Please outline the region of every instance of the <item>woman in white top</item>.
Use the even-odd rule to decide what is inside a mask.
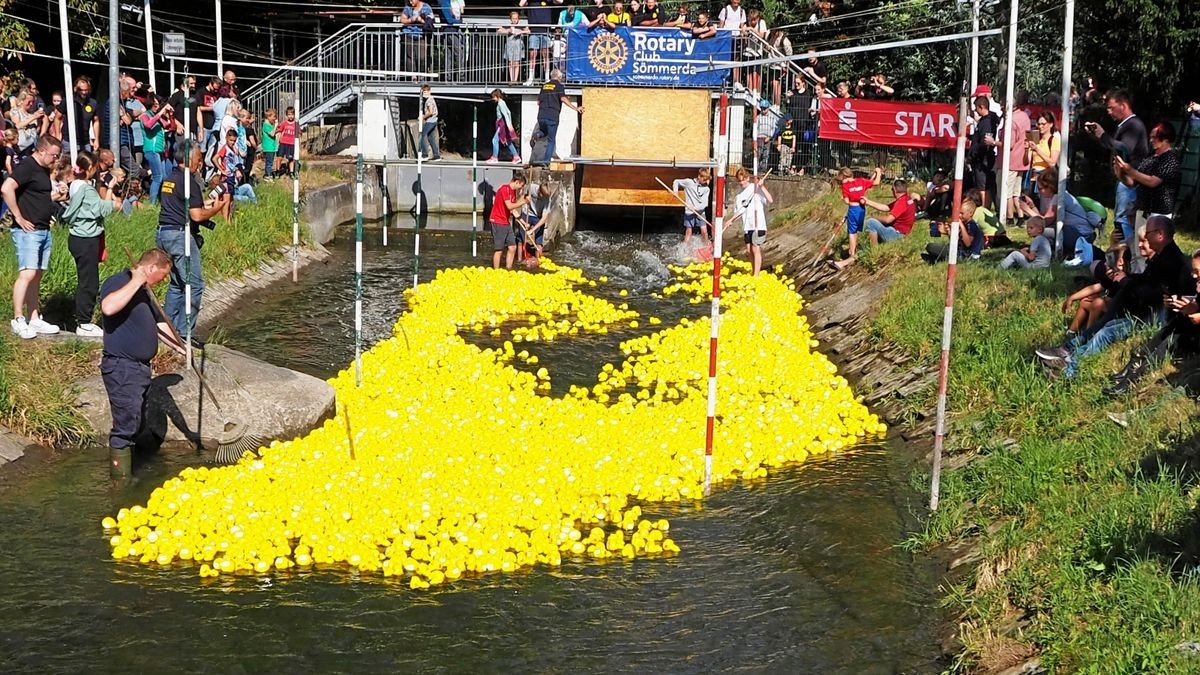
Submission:
[[[17,151],[21,157],[29,155],[34,149],[37,139],[42,135],[46,120],[44,111],[34,110],[35,102],[35,96],[27,90],[22,90],[16,99],[9,113],[10,120],[13,122],[18,134]]]

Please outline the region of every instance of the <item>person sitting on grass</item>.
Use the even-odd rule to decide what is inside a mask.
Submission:
[[[908,183],[902,179],[896,179],[892,186],[894,200],[888,205],[876,202],[865,196],[861,199],[865,205],[886,213],[878,218],[867,218],[865,226],[866,232],[872,246],[877,246],[882,242],[895,241],[909,234],[916,220],[916,209],[914,200],[908,192]],[[834,262],[836,269],[843,269],[856,261],[853,256],[842,261]]]
[[[953,187],[944,172],[936,172],[926,186],[926,193],[917,204],[919,211],[917,218],[927,218],[933,221],[940,221],[950,217],[953,195]]]
[[[1025,228],[1030,240],[1030,244],[1016,251],[1011,252],[998,266],[1002,269],[1007,269],[1015,267],[1026,269],[1049,268],[1052,252],[1052,246],[1045,234],[1046,225],[1042,217],[1030,217],[1025,224]]]
[[[1114,251],[1104,259],[1095,262],[1092,266],[1094,282],[1074,292],[1063,301],[1062,310],[1064,314],[1070,312],[1071,306],[1077,304],[1074,315],[1068,325],[1065,341],[1070,342],[1081,329],[1089,328],[1106,313],[1113,299],[1128,279],[1126,272],[1128,266],[1130,254],[1126,251]]]
[[[1079,201],[1067,191],[1061,195],[1063,209],[1062,218],[1063,226],[1062,237],[1063,251],[1073,253],[1077,250],[1076,243],[1078,239],[1083,238],[1089,243],[1094,242],[1100,221],[1099,215],[1085,209]],[[1049,223],[1058,223],[1058,175],[1056,169],[1050,168],[1040,173],[1037,183],[1041,204],[1036,204],[1025,194],[1017,201],[1022,215],[1029,217],[1040,215]],[[1074,257],[1064,263],[1069,266],[1080,266],[1086,264],[1083,259]]]
[[[977,260],[981,258],[984,241],[984,234],[975,219],[975,214],[978,207],[973,199],[966,196],[961,202],[960,209],[959,248],[958,255],[961,260]],[[931,265],[949,256],[950,244],[929,243],[921,258]],[[938,226],[939,236],[949,236],[951,229],[951,222],[939,222]]]
[[[877,166],[871,178],[856,178],[851,168],[843,166],[839,171],[838,176],[843,200],[847,207],[846,219],[848,238],[848,260],[852,261],[856,257],[858,233],[865,227],[866,202],[866,194],[872,188],[880,184],[883,170]],[[827,264],[835,271],[839,271],[851,263],[844,261],[831,261]]]
[[[1057,347],[1035,350],[1037,357],[1049,367],[1065,367],[1063,374],[1068,377],[1074,376],[1079,359],[1103,350],[1114,342],[1128,336],[1139,323],[1158,322],[1165,296],[1175,295],[1182,296],[1189,295],[1194,287],[1189,258],[1179,248],[1174,239],[1175,227],[1171,218],[1156,216],[1149,219],[1139,233],[1138,245],[1142,253],[1149,261],[1144,272],[1131,274],[1102,317],[1067,343]]]
[[[1164,298],[1163,303],[1168,315],[1167,323],[1144,345],[1134,350],[1129,360],[1121,370],[1114,374],[1112,384],[1103,390],[1105,396],[1121,395],[1133,387],[1150,369],[1170,356],[1179,357],[1200,353],[1200,305],[1195,294],[1200,288],[1200,248],[1191,254],[1191,273],[1195,283],[1191,295],[1171,295]]]

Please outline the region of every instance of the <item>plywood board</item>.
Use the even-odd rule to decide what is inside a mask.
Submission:
[[[696,169],[686,169],[616,166],[593,166],[578,166],[582,171],[581,186],[578,203],[582,204],[628,206],[645,206],[682,207],[679,201],[672,197],[670,192],[659,185],[655,178],[659,178],[669,186],[676,178],[695,177]]]
[[[589,158],[605,158],[690,162],[710,160],[712,99],[707,89],[624,88],[585,87],[582,98],[586,111],[581,120],[581,156]]]

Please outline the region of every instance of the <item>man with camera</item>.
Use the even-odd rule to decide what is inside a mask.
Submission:
[[[1116,129],[1110,136],[1099,123],[1086,122],[1084,126],[1100,143],[1105,149],[1131,166],[1137,167],[1151,153],[1146,126],[1132,111],[1132,104],[1130,94],[1121,88],[1108,91],[1106,98],[1106,108],[1111,118],[1118,122]],[[1137,190],[1135,186],[1126,185],[1117,175],[1114,222],[1121,226],[1125,241],[1133,253],[1132,271],[1136,273],[1145,270],[1147,260],[1138,253],[1134,244],[1135,238]],[[1118,170],[1114,166],[1114,174],[1118,174]]]
[[[176,150],[174,167],[164,180],[161,189],[161,209],[155,244],[171,257],[170,281],[164,305],[165,314],[181,336],[189,335],[200,309],[204,287],[200,251],[204,241],[198,231],[201,225],[212,228],[210,219],[227,207],[231,198],[227,192],[207,201],[198,178],[204,156],[198,147],[189,147],[191,143],[184,143]],[[191,320],[189,325],[184,300],[186,273],[191,285]],[[185,200],[187,178],[183,166],[186,160],[191,172],[190,192]],[[191,261],[187,262],[185,254],[186,237],[190,237]]]

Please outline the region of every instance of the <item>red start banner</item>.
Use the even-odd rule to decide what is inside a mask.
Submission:
[[[957,105],[948,103],[931,103],[858,99],[826,98],[820,101],[819,138],[826,140],[839,140],[890,146],[947,149],[955,148],[957,133]]]

